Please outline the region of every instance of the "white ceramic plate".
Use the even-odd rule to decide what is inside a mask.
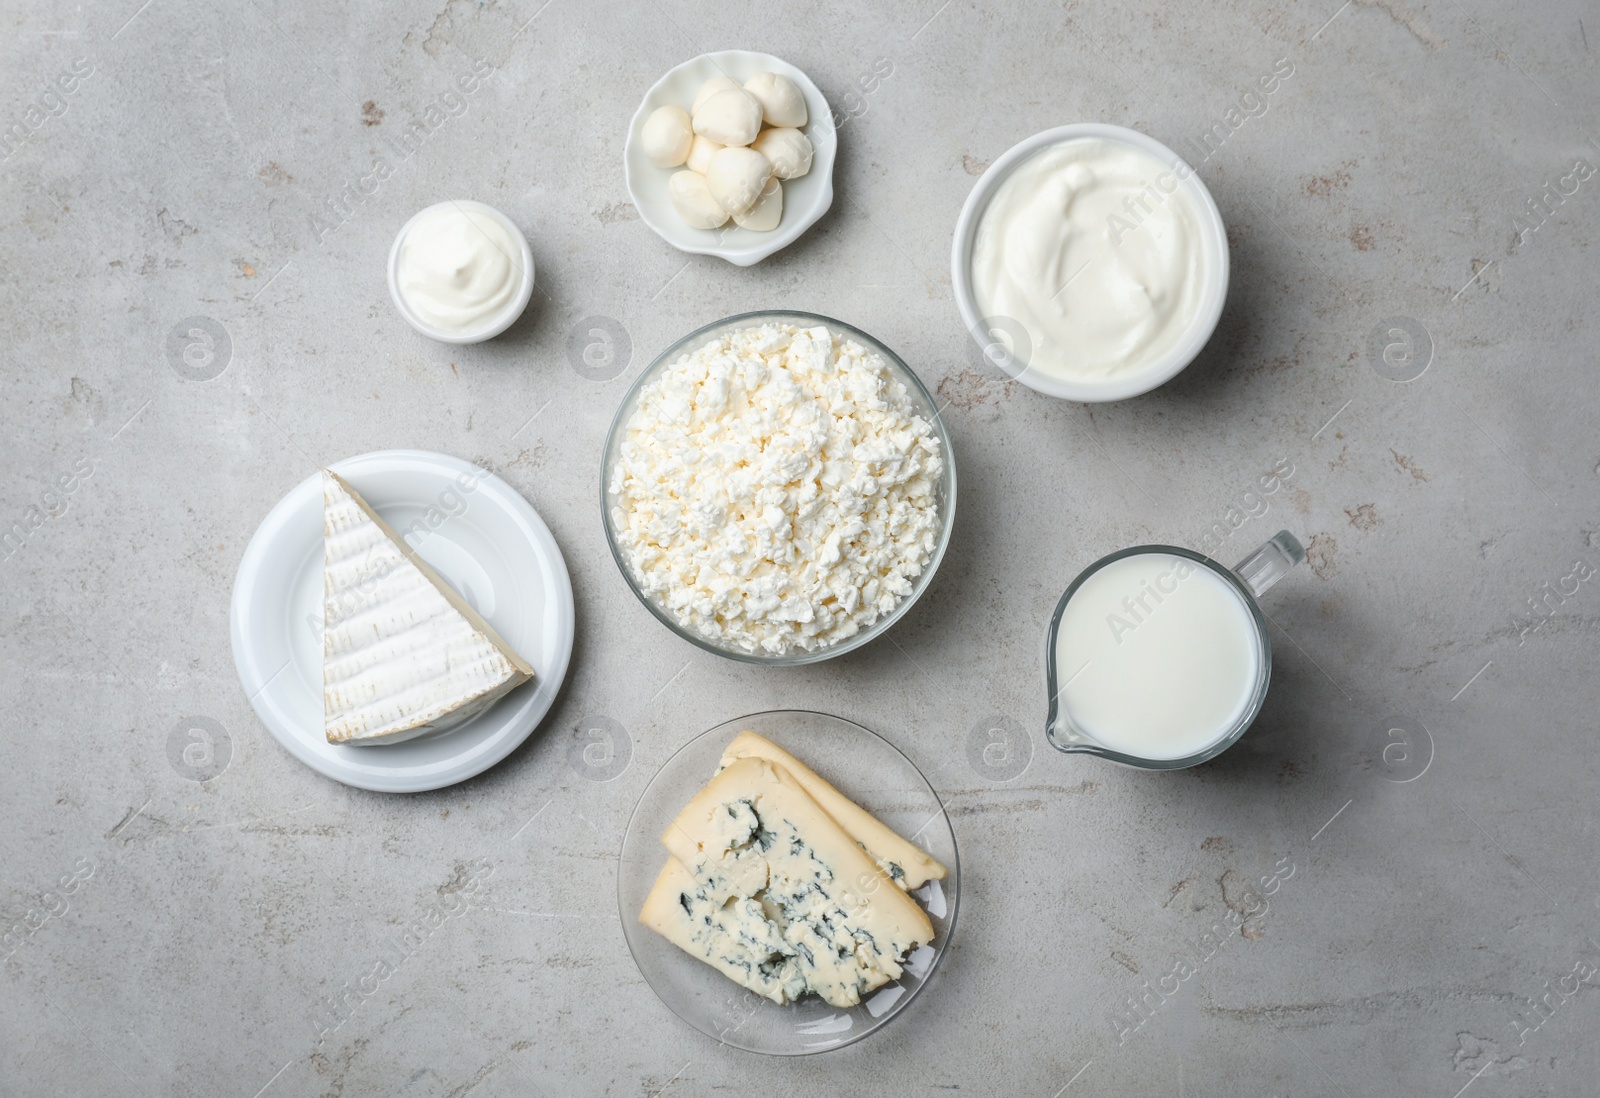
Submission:
[[[328,744],[323,733],[322,666],[323,503],[320,470],[296,486],[268,514],[243,554],[233,590],[230,622],[233,653],[244,691],[264,724],[287,750],[311,768],[345,784],[385,792],[413,792],[448,786],[484,771],[518,747],[549,710],[566,674],[574,641],[574,598],[564,559],[549,530],[531,506],[504,480],[460,458],[421,450],[389,450],[353,457],[333,465],[391,525],[403,533],[421,521],[414,543],[420,556],[487,619],[508,644],[532,664],[536,677],[463,725],[411,741],[362,747]]]
[[[754,51],[728,50],[700,55],[673,68],[650,88],[631,121],[624,153],[627,188],[644,222],[668,243],[685,252],[719,256],[737,265],[749,267],[796,240],[830,208],[833,198],[832,174],[838,137],[826,98],[805,73],[775,56]],[[664,105],[678,105],[688,110],[701,86],[713,76],[726,75],[742,84],[760,71],[778,72],[795,82],[805,97],[809,118],[802,130],[812,143],[814,154],[811,171],[799,179],[782,182],[784,207],[778,228],[766,233],[740,228],[731,221],[715,231],[691,228],[677,215],[669,196],[668,181],[674,170],[656,167],[643,155],[638,138],[650,113]]]
[[[961,873],[954,834],[940,799],[916,766],[889,742],[861,726],[835,716],[807,711],[772,711],[742,717],[710,729],[678,750],[662,767],[643,792],[625,833],[618,869],[618,898],[624,935],[643,976],[665,1005],[691,1026],[725,1045],[768,1055],[803,1055],[841,1048],[874,1033],[902,1013],[930,982],[948,948],[956,923]],[[687,802],[715,774],[723,750],[740,731],[752,730],[790,751],[891,828],[916,843],[947,867],[947,876],[910,893],[929,915],[936,939],[907,958],[903,977],[874,991],[857,1008],[839,1009],[814,996],[781,1006],[751,992],[640,924],[637,917],[668,855],[658,838]]]

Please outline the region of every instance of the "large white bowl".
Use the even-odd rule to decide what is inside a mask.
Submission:
[[[1044,148],[1079,138],[1097,138],[1122,142],[1148,152],[1167,165],[1187,164],[1186,160],[1160,142],[1138,131],[1110,124],[1078,123],[1043,131],[1013,146],[987,169],[974,186],[959,215],[952,246],[951,269],[956,301],[965,327],[986,356],[1014,379],[1046,395],[1082,402],[1108,402],[1140,395],[1168,382],[1194,360],[1210,338],[1221,315],[1229,280],[1229,252],[1223,220],[1213,198],[1191,166],[1178,188],[1192,200],[1201,220],[1204,290],[1197,313],[1181,340],[1168,352],[1144,366],[1104,380],[1069,380],[1045,374],[1018,360],[995,333],[1007,329],[1006,318],[984,317],[978,308],[971,282],[972,250],[979,222],[997,188],[1019,164]]]
[[[624,154],[627,189],[643,221],[668,243],[685,252],[718,256],[740,266],[751,266],[795,241],[830,208],[833,198],[832,174],[838,138],[827,100],[805,73],[775,56],[754,51],[728,50],[700,55],[671,69],[649,89],[630,123]],[[779,226],[768,233],[745,229],[730,221],[715,231],[693,228],[684,223],[672,205],[667,182],[677,168],[658,168],[645,157],[640,146],[640,135],[647,116],[663,105],[678,105],[688,110],[701,86],[712,77],[725,75],[742,84],[761,71],[774,71],[791,79],[804,94],[809,118],[803,131],[815,149],[811,170],[799,179],[783,182],[783,210]]]

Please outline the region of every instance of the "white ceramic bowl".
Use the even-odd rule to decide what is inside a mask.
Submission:
[[[477,201],[462,199],[437,203],[420,211],[407,221],[395,238],[388,259],[387,280],[392,299],[401,316],[421,334],[437,341],[450,344],[470,344],[486,341],[504,332],[520,317],[531,297],[535,275],[533,257],[525,236],[512,220],[498,209]],[[459,332],[438,328],[416,314],[407,303],[400,288],[398,273],[401,249],[406,236],[419,220],[433,211],[445,207],[453,207],[462,211],[488,216],[502,223],[518,248],[518,255],[511,257],[521,279],[517,294],[503,311],[478,328]]]
[[[1192,166],[1178,188],[1192,200],[1201,222],[1204,288],[1199,307],[1187,331],[1172,349],[1144,366],[1101,380],[1068,380],[1029,369],[993,334],[1006,326],[980,313],[971,284],[972,249],[978,225],[995,190],[1020,163],[1044,148],[1074,139],[1093,138],[1124,142],[1153,155],[1166,165],[1188,162],[1160,142],[1138,131],[1110,124],[1078,123],[1043,131],[1013,146],[989,167],[974,186],[960,212],[952,245],[952,278],[957,304],[968,332],[989,359],[1015,379],[1037,391],[1055,397],[1084,402],[1116,401],[1143,394],[1170,380],[1196,358],[1212,334],[1221,315],[1229,280],[1229,252],[1223,221],[1214,200]]]
[[[832,174],[838,137],[826,99],[805,73],[775,56],[754,51],[728,50],[700,55],[671,69],[649,89],[630,123],[624,154],[627,189],[643,221],[669,244],[685,252],[718,256],[738,266],[751,266],[795,241],[830,208],[833,198]],[[640,135],[647,117],[660,106],[677,105],[688,110],[701,86],[712,77],[725,75],[742,84],[762,70],[784,74],[800,88],[807,104],[808,122],[802,129],[815,149],[811,170],[799,179],[783,182],[783,210],[779,226],[768,233],[741,228],[731,221],[716,230],[694,229],[683,222],[672,205],[667,182],[677,168],[660,168],[651,163],[640,148]]]

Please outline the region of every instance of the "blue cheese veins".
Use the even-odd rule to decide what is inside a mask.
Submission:
[[[724,750],[720,766],[725,767],[740,758],[754,757],[766,759],[788,772],[820,806],[860,845],[873,857],[883,871],[904,890],[913,891],[933,879],[944,879],[946,868],[930,855],[895,832],[851,800],[799,760],[779,746],[752,731],[742,731]]]
[[[641,921],[691,955],[706,962],[741,985],[779,1004],[796,1000],[809,990],[806,978],[795,959],[796,951],[784,939],[781,928],[769,915],[758,898],[715,900],[676,859],[669,858],[652,890],[641,915]]]
[[[690,954],[710,964],[744,986],[781,1004],[812,992],[840,1009],[857,1005],[867,993],[901,976],[905,956],[934,939],[931,923],[919,907],[786,769],[762,757],[731,761],[683,810],[661,838],[672,856],[646,902],[640,920]]]

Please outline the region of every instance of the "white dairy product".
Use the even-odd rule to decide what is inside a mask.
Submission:
[[[806,126],[808,113],[803,94],[795,83],[784,75],[772,72],[760,72],[743,85],[761,103],[764,122],[769,126],[796,128]]]
[[[726,146],[745,146],[755,139],[762,126],[762,107],[757,99],[742,88],[732,88],[716,92],[695,108],[692,115],[692,130]]]
[[[609,487],[616,544],[638,588],[684,627],[723,646],[769,655],[821,648],[849,638],[896,608],[933,555],[941,528],[937,495],[945,470],[940,440],[884,357],[824,327],[767,324],[725,332],[677,360],[641,388],[637,406],[627,421]]]
[[[710,97],[720,91],[743,88],[741,84],[726,75],[719,75],[708,80],[702,85],[691,105],[689,113],[692,115],[700,109]]]
[[[533,670],[339,475],[323,471],[325,513],[323,672],[325,734],[328,742],[361,745],[397,742],[460,724],[533,676]]]
[[[809,172],[815,151],[810,141],[798,128],[770,128],[763,131],[752,144],[751,148],[760,153],[771,163],[773,173],[778,179],[786,181],[802,177]]]
[[[784,201],[781,181],[799,178],[809,173],[816,150],[801,129],[809,119],[803,92],[794,81],[778,73],[761,72],[743,86],[722,74],[703,83],[688,113],[673,104],[656,108],[639,130],[638,147],[645,158],[658,167],[686,167],[668,180],[669,193],[676,213],[692,229],[717,229],[731,218],[740,229],[769,233],[781,224]]]
[[[656,166],[666,168],[682,165],[688,158],[694,137],[688,112],[678,105],[667,105],[656,109],[647,119],[641,131],[641,146],[647,158]]]
[[[694,135],[690,149],[685,162],[686,168],[703,176],[708,171],[713,155],[725,147],[701,135]]]
[[[725,211],[733,215],[745,215],[762,197],[765,186],[772,173],[772,164],[760,153],[748,147],[725,147],[714,154],[705,177],[711,195]]]
[[[1189,167],[1165,164],[1147,151],[1119,140],[1085,137],[1044,148],[1022,162],[999,184],[979,220],[972,249],[971,276],[975,302],[985,318],[1010,318],[1027,333],[1026,365],[1042,374],[1073,381],[1105,380],[1150,364],[1175,347],[1198,315],[1205,276],[1200,210],[1181,185]]]
[[[774,230],[781,221],[783,205],[783,192],[781,182],[775,176],[767,179],[755,203],[743,212],[732,214],[732,218],[739,227],[762,232]]]
[[[1210,568],[1171,553],[1148,552],[1117,559],[1088,576],[1065,606],[1056,632],[1056,671],[1060,706],[1074,727],[1106,748],[1152,761],[1182,759],[1203,751],[1230,731],[1252,700],[1263,657],[1259,633],[1242,594]]]
[[[692,228],[715,229],[727,221],[730,215],[718,202],[709,189],[706,177],[697,172],[687,169],[673,173],[668,182],[669,192],[677,214]]]
[[[420,318],[437,329],[462,334],[490,326],[516,302],[522,282],[521,247],[513,232],[500,216],[479,205],[443,203],[424,212],[406,231],[398,256],[397,283],[406,305]]]

